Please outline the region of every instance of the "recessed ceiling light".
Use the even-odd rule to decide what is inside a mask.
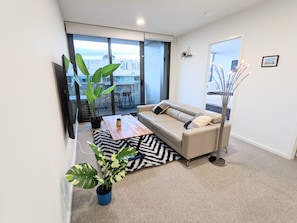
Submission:
[[[145,24],[145,23],[144,19],[140,18],[138,18],[136,22],[138,26],[139,24],[140,26]]]

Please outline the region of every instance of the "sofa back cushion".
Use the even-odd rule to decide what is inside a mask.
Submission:
[[[190,120],[192,120],[194,116],[192,115],[186,114],[188,113],[180,112],[178,118],[178,120],[185,123],[189,121]]]
[[[211,122],[215,124],[221,122],[221,114],[203,109],[189,105],[184,104],[182,103],[176,102],[169,100],[164,100],[162,101],[169,105],[169,108],[164,112],[168,115],[181,121],[186,122],[190,120],[195,116],[198,115],[210,116],[212,118]],[[193,116],[186,120],[185,121],[184,115],[181,115],[179,119],[180,112]]]
[[[180,111],[171,107],[169,107],[165,112],[166,114],[176,119],[178,119],[178,118]]]
[[[184,112],[182,112],[179,110],[169,107],[165,112],[166,115],[167,113],[167,115],[180,121],[185,123],[186,122],[192,119],[195,116]]]

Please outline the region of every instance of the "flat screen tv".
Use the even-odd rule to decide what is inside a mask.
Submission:
[[[68,136],[73,139],[75,138],[75,133],[74,131],[76,123],[77,117],[77,106],[75,90],[74,75],[73,65],[68,59],[65,55],[62,55],[62,66],[58,64],[54,63],[55,74],[56,78],[58,94],[59,95],[60,107],[63,121],[63,125],[65,133],[68,132]]]

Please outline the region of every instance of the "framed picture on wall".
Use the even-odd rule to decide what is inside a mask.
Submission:
[[[237,71],[238,61],[239,60],[232,60],[231,65],[231,70],[232,72],[236,72]]]
[[[279,55],[273,55],[271,56],[263,56],[262,60],[261,67],[276,67],[278,65]]]

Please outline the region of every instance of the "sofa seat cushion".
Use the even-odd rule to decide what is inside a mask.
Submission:
[[[163,136],[172,143],[180,147],[182,146],[182,133],[185,129],[184,128],[184,123],[180,121],[176,120],[172,121],[166,121],[158,122],[154,123],[154,127],[156,132],[157,132]]]
[[[140,113],[138,113],[138,116],[142,119],[144,119],[152,123],[167,121],[172,121],[177,120],[165,114],[160,114],[158,115],[151,111],[144,111]]]

